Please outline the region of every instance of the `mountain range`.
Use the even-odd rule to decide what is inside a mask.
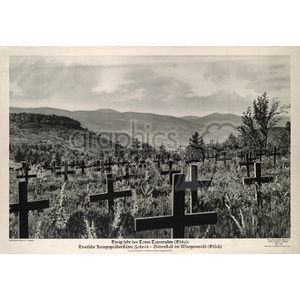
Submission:
[[[225,140],[231,132],[236,134],[236,127],[241,124],[241,117],[234,114],[225,114],[215,113],[202,117],[193,116],[177,117],[172,116],[147,113],[125,112],[122,113],[112,109],[102,109],[90,111],[71,111],[47,107],[31,108],[10,107],[10,113],[19,113],[23,112],[50,115],[65,116],[80,122],[81,126],[109,138],[113,140],[112,135],[115,137],[119,134],[119,138],[122,144],[122,138],[126,138],[126,135],[136,137],[141,141],[150,143],[151,145],[158,146],[163,143],[169,148],[181,145],[186,145],[191,137],[196,131],[203,135],[204,141],[208,143],[210,139],[218,140],[221,142]],[[284,116],[277,125],[277,127],[284,127],[289,118]],[[124,133],[123,137],[120,133]]]

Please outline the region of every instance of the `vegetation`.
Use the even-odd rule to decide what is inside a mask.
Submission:
[[[80,122],[79,122],[67,117],[52,115],[35,114],[29,113],[11,113],[10,116],[10,123],[38,123],[52,125],[57,125],[66,127],[70,127],[74,129],[79,129],[82,127],[81,126]]]
[[[128,182],[114,182],[114,187],[116,191],[132,188],[132,197],[116,199],[113,214],[108,214],[107,201],[102,201],[98,203],[89,203],[88,194],[102,193],[106,191],[106,183],[101,173],[93,170],[87,170],[85,175],[81,175],[79,169],[76,175],[69,176],[69,180],[65,183],[63,177],[55,177],[49,172],[34,166],[30,172],[39,174],[37,179],[30,179],[28,186],[29,199],[35,200],[50,199],[50,208],[42,211],[33,211],[29,213],[29,238],[170,238],[170,229],[140,232],[134,232],[134,217],[151,217],[172,214],[171,207],[171,188],[166,177],[160,176],[159,171],[150,160],[148,167],[142,170],[130,170],[139,173],[144,177]],[[257,203],[255,187],[242,185],[242,178],[246,177],[246,170],[238,168],[237,157],[225,167],[221,161],[216,164],[209,161],[198,163],[198,169],[201,179],[213,177],[213,186],[206,192],[198,192],[198,205],[194,212],[217,210],[218,216],[218,225],[209,225],[186,228],[186,237],[193,238],[257,238],[290,237],[290,162],[288,158],[280,160],[275,170],[272,159],[264,158],[262,164],[263,175],[272,175],[274,179],[273,183],[264,184],[262,188],[263,206],[261,210]],[[18,203],[17,181],[14,171],[10,174],[10,203]],[[18,238],[18,217],[11,213],[10,218],[10,238]],[[178,166],[185,174],[189,174],[188,166],[183,162],[179,162]],[[190,213],[189,203],[190,195],[186,190],[186,213]],[[112,172],[119,175],[118,167],[114,165]]]
[[[281,117],[280,117],[283,112],[284,106],[279,111],[279,100],[273,99],[269,106],[269,101],[266,91],[262,96],[258,96],[256,100],[253,101],[253,112],[251,108],[252,107],[248,107],[246,112],[243,113],[242,119],[243,125],[239,127],[241,133],[245,143],[249,144],[253,144],[257,146],[257,147],[266,148],[268,144],[268,138],[271,130],[277,124]]]
[[[66,136],[82,133],[88,134],[92,138],[98,138],[95,133],[83,129],[74,121],[68,118],[27,114],[13,114],[10,118],[10,164],[20,166],[21,161],[26,160],[30,165],[32,174],[37,174],[37,178],[29,179],[28,188],[28,201],[46,199],[50,200],[50,207],[41,211],[29,211],[29,238],[170,238],[170,229],[134,232],[134,219],[138,217],[152,217],[172,214],[171,187],[167,177],[160,175],[160,171],[152,160],[158,153],[163,161],[169,155],[182,158],[180,162],[174,162],[174,168],[179,169],[189,178],[189,166],[185,161],[194,158],[204,158],[197,163],[199,179],[213,179],[213,185],[206,191],[198,191],[198,203],[193,212],[218,211],[218,221],[217,225],[206,225],[186,228],[185,234],[186,238],[265,238],[290,237],[290,160],[289,156],[290,146],[290,122],[277,135],[270,145],[270,132],[279,116],[277,99],[269,108],[267,94],[263,95],[253,102],[254,112],[249,108],[242,117],[243,123],[238,136],[230,134],[225,142],[211,141],[206,145],[198,132],[193,135],[187,148],[176,153],[169,152],[163,144],[157,149],[146,143],[142,143],[137,140],[130,146],[125,148],[119,142],[113,143],[107,140],[102,140],[107,144],[105,148],[98,145],[87,146],[91,139],[85,140],[81,148],[70,146],[70,142],[64,142]],[[83,176],[80,169],[65,182],[63,176],[56,176],[41,166],[48,166],[54,158],[59,166],[63,160],[74,160],[78,166],[82,158],[88,165],[96,160],[115,156],[131,163],[130,174],[138,174],[142,176],[128,181],[114,181],[114,191],[132,190],[132,197],[116,199],[112,214],[108,214],[107,201],[96,203],[89,203],[89,195],[106,192],[105,175],[94,168],[86,169]],[[243,186],[243,178],[247,177],[245,168],[239,166],[241,152],[252,151],[253,155],[263,147],[266,155],[262,159],[262,176],[273,176],[273,182],[262,185],[261,190],[263,205],[259,207],[256,197],[256,186]],[[10,203],[18,203],[18,181],[15,169],[10,169]],[[10,238],[18,238],[18,214],[10,214]],[[276,166],[269,155],[275,146],[280,146],[282,157],[277,159]],[[213,154],[224,152],[232,159],[225,164],[221,161],[215,161]],[[126,167],[114,165],[111,172],[116,175],[123,175]],[[186,190],[185,212],[190,214],[190,192]],[[146,160],[146,167],[139,168],[137,162],[142,159]],[[169,165],[162,165],[162,169],[166,170]],[[254,171],[252,166],[250,172],[252,177]]]

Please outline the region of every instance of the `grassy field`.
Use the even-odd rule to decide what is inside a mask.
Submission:
[[[130,188],[132,192],[132,197],[116,199],[112,214],[107,213],[107,201],[96,203],[89,203],[89,194],[101,193],[106,191],[105,177],[89,168],[83,176],[78,169],[76,175],[70,175],[69,180],[65,183],[63,177],[54,177],[50,171],[46,171],[38,166],[32,166],[30,173],[37,174],[37,178],[29,179],[28,190],[28,201],[48,199],[51,207],[42,211],[29,211],[29,238],[170,238],[171,230],[167,229],[138,232],[134,231],[134,218],[159,216],[172,214],[171,207],[171,187],[168,181],[168,176],[162,176],[156,166],[149,160],[146,168],[137,170],[143,177],[128,182],[114,182],[115,192]],[[290,158],[280,158],[275,168],[271,159],[265,157],[262,162],[262,176],[270,175],[274,177],[274,181],[263,185],[261,190],[263,201],[262,208],[258,207],[255,186],[244,186],[242,180],[246,175],[246,170],[238,166],[238,158],[227,163],[226,169],[222,162],[212,162],[198,163],[198,173],[199,179],[209,179],[213,176],[213,185],[206,191],[198,191],[198,203],[193,212],[210,211],[218,211],[218,221],[216,225],[206,225],[185,228],[185,238],[267,238],[290,237]],[[10,170],[10,203],[18,203],[18,181],[16,177],[16,172]],[[18,214],[10,214],[10,223],[9,232],[10,238],[18,238]],[[189,174],[189,167],[183,162],[179,162],[175,169],[180,169],[184,174]],[[190,193],[187,189],[185,202],[186,213],[190,213]],[[120,174],[121,170],[114,166],[112,170],[114,174]],[[252,168],[250,176],[254,176]],[[161,167],[167,169],[167,165]]]

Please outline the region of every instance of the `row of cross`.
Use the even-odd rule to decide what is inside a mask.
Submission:
[[[172,215],[166,216],[147,218],[141,218],[135,219],[135,227],[136,231],[150,230],[168,228],[172,228],[172,238],[184,238],[184,227],[208,224],[217,224],[217,212],[211,212],[194,213],[194,208],[197,202],[197,195],[198,189],[206,189],[211,186],[212,179],[208,180],[198,180],[197,165],[190,165],[190,179],[188,182],[180,170],[172,170],[172,163],[169,166],[169,173],[162,174],[169,175],[172,186]],[[28,211],[33,210],[47,208],[49,207],[49,200],[28,202],[27,195],[27,191],[28,177],[27,180],[19,182],[19,204],[10,204],[10,213],[19,213],[19,232],[20,238],[28,238]],[[106,185],[107,189],[106,193],[89,195],[90,202],[98,202],[104,200],[108,202],[108,211],[112,213],[114,204],[114,199],[128,197],[132,195],[131,189],[114,192],[114,181],[113,174],[109,173],[106,176]],[[273,177],[261,176],[261,163],[254,163],[254,177],[243,178],[243,184],[248,185],[255,184],[257,196],[258,205],[262,206],[262,199],[260,190],[263,183],[273,182]],[[190,214],[185,214],[185,189],[189,189],[191,194],[190,201]],[[116,177],[116,180],[121,180],[125,177]]]
[[[94,171],[111,172],[112,166],[116,164],[118,167],[124,165],[125,165],[125,175],[121,176],[118,176],[118,180],[133,178],[137,178],[140,176],[136,174],[129,175],[129,162],[122,161],[118,158],[117,163],[113,162],[111,157],[109,157],[107,162],[98,160],[95,164],[91,165],[86,165],[83,159],[80,166],[76,166],[74,161],[70,164],[66,161],[64,162],[63,171],[62,168],[56,166],[55,161],[52,162],[52,166],[45,169],[50,170],[55,175],[63,175],[66,182],[68,179],[68,174],[76,174],[75,168],[80,168],[83,175],[85,173],[85,169],[89,168],[94,167]],[[247,176],[250,177],[250,166],[253,166],[256,159],[259,158],[259,161],[262,161],[262,157],[266,154],[260,150],[257,154],[256,152],[256,157],[252,157],[252,152],[246,153],[241,152],[241,162],[239,162],[239,166],[245,166],[247,171]],[[173,170],[173,160],[168,159],[169,161],[161,160],[159,154],[156,159],[152,161],[157,164],[158,169],[160,169],[162,164],[168,163],[169,168],[165,171],[161,171],[161,175],[169,175],[169,183],[172,184],[172,175],[181,172],[181,170]],[[28,178],[35,177],[37,175],[29,175],[28,171],[30,170],[25,162],[22,163],[22,168],[17,170],[23,170],[25,174],[16,176],[19,178],[24,178],[28,183]],[[225,168],[227,160],[228,161],[233,159],[226,156],[226,152],[223,152],[223,154],[221,157],[216,154],[215,161],[223,161]],[[274,165],[276,165],[276,157],[281,155],[274,146],[274,152],[268,155],[274,157]],[[145,160],[140,160],[137,166],[140,168],[146,167],[147,165]],[[188,164],[192,163],[199,162],[199,160],[190,160],[186,162]],[[176,157],[175,161],[180,161],[180,158]],[[73,168],[70,171],[68,167]]]

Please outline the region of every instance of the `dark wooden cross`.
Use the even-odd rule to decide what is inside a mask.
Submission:
[[[243,161],[245,161],[245,155],[243,151],[241,151],[240,154],[240,159]]]
[[[56,172],[56,175],[64,175],[64,177],[65,183],[68,179],[68,174],[75,174],[75,171],[73,170],[68,170],[68,161],[65,161],[64,164],[64,169],[65,170]]]
[[[223,161],[224,163],[225,168],[226,166],[226,161],[233,160],[230,158],[226,158],[226,153],[224,150],[222,154],[224,155],[220,158],[219,157],[219,161]]]
[[[19,203],[17,204],[10,204],[10,208],[9,212],[12,213],[19,213],[19,237],[22,238],[27,238],[29,237],[28,228],[28,212],[31,210],[37,210],[47,208],[49,208],[49,200],[45,200],[30,202],[28,202],[27,191],[27,182],[22,181],[24,182],[19,182],[18,189],[19,187]]]
[[[51,170],[52,174],[55,175],[56,175],[56,171],[57,169],[61,169],[61,167],[56,167],[56,163],[54,160],[52,163],[52,166],[47,168],[47,170]]]
[[[274,147],[274,152],[269,154],[269,156],[273,156],[274,158],[274,165],[276,165],[276,156],[280,156],[282,154],[276,151],[277,149],[278,148]]]
[[[77,167],[81,169],[81,172],[83,176],[85,174],[85,170],[86,168],[90,168],[92,166],[89,166],[85,165],[84,159],[83,161],[82,159],[80,167]]]
[[[101,170],[100,166],[100,162],[98,159],[94,165],[94,167],[97,167],[93,170],[97,171],[100,171]]]
[[[159,229],[172,228],[171,238],[185,238],[185,227],[191,226],[195,226],[213,224],[217,223],[217,212],[206,212],[190,214],[185,214],[185,188],[184,184],[185,180],[185,174],[173,174],[172,197],[172,215],[157,217],[143,218],[139,218],[135,219],[135,231],[155,230]]]
[[[259,158],[260,163],[262,160],[262,156],[266,155],[263,153],[261,147],[259,151],[259,152],[256,153],[256,156],[260,157]]]
[[[169,175],[169,182],[172,186],[172,175],[175,174],[179,173],[182,171],[180,170],[174,170],[172,169],[173,161],[171,160],[169,160],[169,169],[166,171],[161,171],[161,175]]]
[[[193,208],[196,206],[198,199],[197,200],[197,195],[198,189],[205,189],[211,186],[212,179],[208,180],[204,180],[198,181],[197,165],[191,165],[190,168],[190,181],[185,181],[184,185],[186,189],[190,189],[191,191],[190,211],[191,213],[193,212]]]
[[[246,153],[246,161],[244,162],[239,162],[240,167],[242,166],[246,166],[247,172],[247,177],[250,177],[250,165],[251,167],[254,163],[255,162],[251,161],[250,162],[249,155],[250,154]]]
[[[28,167],[27,163],[23,164],[25,163],[22,163],[22,167],[23,171],[25,174],[21,175],[17,175],[17,179],[24,178],[25,178],[25,182],[28,182],[28,179],[31,178],[36,178],[37,176],[38,175],[34,174],[29,175],[29,171],[30,169]]]
[[[122,191],[114,192],[113,181],[113,175],[110,173],[106,175],[106,178],[107,192],[102,194],[97,194],[91,195],[89,196],[90,200],[90,202],[96,202],[106,200],[108,200],[108,211],[111,212],[114,204],[114,199],[118,198],[129,197],[132,195],[132,191],[130,190],[126,190]]]
[[[262,204],[261,191],[260,193],[261,186],[264,182],[265,183],[273,182],[273,177],[269,176],[262,177],[261,174],[261,164],[260,162],[254,164],[254,176],[256,177],[248,178],[244,178],[243,181],[244,185],[247,185],[256,184],[256,188],[258,205],[261,206]]]
[[[111,157],[109,157],[108,160],[109,161],[105,163],[105,166],[107,166],[106,169],[106,171],[111,172],[111,166],[115,164],[113,163]]]
[[[24,171],[25,167],[27,166],[27,162],[23,161],[22,162],[22,166],[19,168],[15,169],[15,171]],[[29,167],[28,170],[31,170]]]
[[[123,164],[123,166],[128,164],[128,162],[123,160],[124,161],[120,161],[120,157],[118,157],[117,160],[117,164],[118,168],[121,164],[121,167]]]
[[[256,158],[254,157],[252,157],[252,151],[250,151],[249,154],[249,161],[251,162],[255,162]]]
[[[157,163],[157,166],[159,170],[161,166],[161,161],[162,163],[160,156],[161,155],[157,155],[157,157],[154,161],[153,159],[153,162]]]
[[[140,177],[140,176],[136,174],[131,174],[130,176],[129,171],[129,165],[126,165],[125,168],[125,175],[121,176],[116,176],[116,179],[117,181],[126,180],[128,181],[130,178],[134,178],[135,179],[139,177]]]
[[[215,159],[215,163],[217,163],[219,157],[219,153],[217,152],[215,152],[215,156],[213,158]]]

